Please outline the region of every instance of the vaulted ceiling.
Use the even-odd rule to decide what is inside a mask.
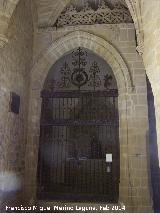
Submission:
[[[0,47],[3,47],[6,42],[7,42],[7,38],[6,35],[10,19],[16,6],[19,1],[20,0],[0,0]]]
[[[38,14],[38,24],[40,27],[53,26],[61,12],[63,11],[65,7],[69,6],[71,4],[75,6],[76,8],[80,8],[84,7],[85,3],[88,2],[93,8],[95,7],[103,1],[107,4],[113,5],[115,3],[119,2],[127,7],[125,0],[86,0],[64,0],[57,1],[53,0],[37,0]]]
[[[37,6],[38,20],[38,26],[41,27],[45,27],[50,26],[54,24],[58,17],[64,9],[71,1],[80,2],[79,4],[83,4],[84,0],[32,0],[35,1]],[[0,0],[0,46],[3,46],[7,41],[6,34],[10,19],[13,13],[16,6],[20,0]],[[132,16],[138,36],[141,34],[141,38],[142,36],[142,23],[140,18],[141,16],[141,9],[140,4],[141,0],[120,0],[123,4],[127,3],[126,4],[128,7]],[[94,3],[95,3],[102,0],[88,0],[93,2]],[[104,0],[110,2],[116,1],[120,1],[118,0]]]
[[[60,1],[54,0],[35,0],[37,1],[38,15],[38,25],[41,26],[50,26],[54,24],[60,14],[66,6],[70,1],[71,0],[58,0]]]
[[[85,2],[90,3],[88,4],[92,6],[93,9],[95,5],[96,6],[103,2],[107,5],[112,5],[116,3],[120,3],[126,6],[127,8],[126,2],[125,4],[125,0],[86,0],[88,1],[84,0],[70,0],[70,3],[68,4],[71,4],[77,7],[81,7],[79,8],[85,7],[83,6],[87,3]]]

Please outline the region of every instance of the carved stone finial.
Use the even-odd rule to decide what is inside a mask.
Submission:
[[[118,2],[114,4],[114,9],[116,9],[120,10],[125,8],[124,5],[123,5],[119,2]]]
[[[85,12],[93,9],[90,7],[88,2],[87,1],[84,5],[83,11]]]
[[[70,8],[69,6],[66,10],[66,12],[76,12],[76,9],[71,3]]]
[[[98,6],[98,10],[101,9],[109,9],[110,11],[110,9],[105,3],[105,1],[102,1]]]
[[[137,35],[137,42],[138,46],[136,48],[137,52],[142,56],[144,52],[144,40],[142,34],[143,33],[138,32]]]
[[[106,7],[105,2],[106,1],[102,0],[101,5],[101,6]]]

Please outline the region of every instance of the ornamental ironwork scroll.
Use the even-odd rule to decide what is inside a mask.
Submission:
[[[95,61],[92,62],[90,67],[87,66],[87,61],[88,63],[87,56],[88,56],[87,51],[80,47],[79,48],[73,51],[72,54],[72,60],[69,64],[65,61],[60,70],[60,78],[57,82],[53,79],[49,79],[45,87],[47,91],[53,91],[56,89],[69,89],[74,88],[76,87],[79,91],[83,86],[87,86],[90,87],[94,91],[102,86],[107,89],[110,89],[113,83],[113,77],[110,73],[102,74],[100,69],[98,63]]]
[[[110,85],[111,86],[113,78],[112,75],[106,74],[104,77],[104,87],[107,89],[109,89]]]
[[[73,85],[77,86],[80,91],[80,88],[88,82],[88,75],[86,71],[85,72],[85,67],[87,64],[86,58],[87,54],[87,52],[82,50],[80,47],[76,50],[78,51],[73,51],[72,56],[73,59],[72,64],[74,66],[72,75],[71,76],[71,81]]]
[[[88,75],[86,71],[87,59],[86,61],[87,53],[87,52],[83,50],[83,49],[79,47],[77,50],[72,52],[72,61],[73,69],[71,70],[67,62],[64,63],[62,67],[60,72],[61,74],[61,79],[58,86],[60,87],[58,88],[66,88],[66,89],[71,87],[72,85],[76,86],[80,91],[80,88],[88,82]]]
[[[93,88],[95,92],[96,87],[100,87],[101,83],[101,80],[98,74],[100,73],[100,70],[96,61],[95,60],[92,64],[92,65],[89,72],[91,73],[90,76],[89,82],[89,86],[93,87]]]
[[[119,150],[119,134],[118,101],[118,93],[117,86],[111,87],[113,75],[108,65],[100,60],[101,66],[97,63],[98,58],[86,52],[86,49],[79,47],[66,57],[57,64],[48,76],[44,86],[44,90],[41,92],[42,106],[40,124],[40,134],[37,175],[37,198],[43,200],[43,199],[52,200],[67,200],[75,202],[85,200],[95,202],[108,202],[117,203],[119,196],[120,163]],[[112,154],[113,158],[112,166],[106,163],[106,153]],[[62,61],[65,62],[60,69],[56,69]]]
[[[63,11],[57,20],[56,26],[58,27],[79,25],[83,25],[102,24],[109,24],[128,23],[133,23],[133,21],[129,11],[123,4],[119,3],[114,4],[112,9],[103,1],[99,4],[97,9],[93,9],[87,2],[84,6],[80,11],[75,7],[71,5]]]
[[[60,73],[61,71],[61,82],[59,83],[59,87],[62,88],[69,88],[71,80],[71,70],[68,64],[66,63],[68,62],[65,62],[62,67]]]

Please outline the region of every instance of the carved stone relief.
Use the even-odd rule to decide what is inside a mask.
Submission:
[[[73,5],[72,4],[67,8],[63,11],[57,20],[56,25],[58,27],[62,27],[68,25],[72,26],[75,25],[83,25],[102,24],[108,24],[127,23],[131,23],[133,22],[129,11],[123,4],[119,3],[114,4],[113,8],[109,7],[103,0],[98,6],[96,9],[91,7],[89,3],[85,3],[83,8],[80,9],[80,10]]]

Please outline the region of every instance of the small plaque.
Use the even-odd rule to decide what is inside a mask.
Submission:
[[[111,163],[112,161],[112,154],[106,154],[106,162]]]
[[[10,97],[11,95],[10,100],[10,111],[16,114],[19,114],[20,104],[20,96],[13,92],[11,92],[11,93]]]

